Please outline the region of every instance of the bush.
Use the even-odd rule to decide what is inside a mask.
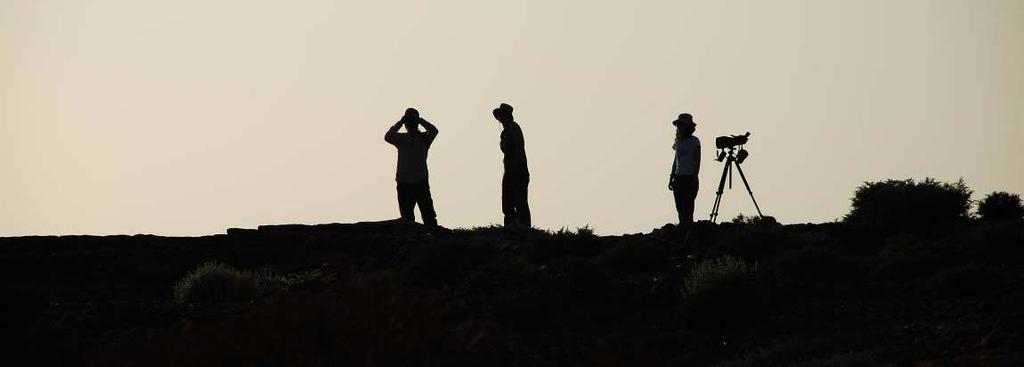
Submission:
[[[604,248],[602,241],[597,237],[589,226],[583,226],[574,232],[564,228],[555,232],[545,231],[535,241],[524,243],[525,251],[531,260],[540,263],[546,263],[555,259],[570,256],[593,257],[603,252]]]
[[[700,327],[729,327],[744,324],[761,313],[765,304],[765,298],[756,273],[756,264],[750,265],[742,260],[729,256],[725,256],[717,259],[706,259],[695,265],[684,279],[688,317],[692,325]]]
[[[255,273],[256,285],[258,294],[263,295],[267,295],[278,292],[298,290],[320,290],[334,278],[325,274],[320,270],[313,270],[297,273],[279,274],[270,270],[263,270]]]
[[[224,302],[249,300],[282,292],[300,290],[320,290],[334,278],[318,270],[314,270],[298,273],[279,274],[269,269],[263,269],[255,272],[238,270],[218,262],[207,262],[199,266],[183,278],[174,286],[174,301],[179,304]]]
[[[1024,205],[1019,195],[1002,192],[993,192],[987,196],[979,203],[978,210],[978,214],[982,220],[991,221],[1019,221],[1024,219]]]
[[[238,301],[252,299],[257,293],[257,279],[252,273],[239,271],[227,265],[217,262],[208,262],[201,265],[187,275],[177,283],[174,289],[174,301],[179,304],[215,302]]]
[[[847,223],[865,225],[886,234],[898,233],[902,231],[917,234],[925,234],[937,231],[948,231],[969,218],[970,198],[972,192],[961,179],[954,183],[943,183],[930,178],[917,183],[913,179],[899,180],[890,180],[866,183],[857,189],[853,198],[851,211],[844,219]]]
[[[779,227],[780,225],[774,217],[770,216],[746,216],[743,214],[739,214],[730,221],[734,224],[747,225],[757,225],[769,227]]]

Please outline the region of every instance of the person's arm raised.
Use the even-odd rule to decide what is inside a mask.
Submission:
[[[420,118],[419,123],[426,129],[425,134],[429,140],[433,140],[437,136],[439,131],[436,126],[424,119]]]
[[[393,145],[397,144],[398,131],[401,127],[403,121],[398,121],[386,132],[385,137],[385,141]]]

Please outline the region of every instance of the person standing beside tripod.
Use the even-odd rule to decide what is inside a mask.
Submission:
[[[696,125],[693,121],[692,115],[683,112],[673,123],[676,128],[676,135],[673,147],[675,151],[674,158],[670,173],[669,188],[673,193],[680,226],[690,226],[693,222],[694,204],[699,186],[698,177],[701,159],[700,150],[700,141],[694,134]]]

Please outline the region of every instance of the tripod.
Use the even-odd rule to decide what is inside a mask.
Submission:
[[[727,157],[716,195],[715,202],[710,217],[711,222],[714,224],[718,216],[724,187],[728,175],[729,188],[732,189],[732,166],[735,165],[759,215],[763,216],[740,165],[743,159],[737,160],[734,153],[735,147],[729,147],[727,150]],[[741,150],[741,159],[746,157],[745,151]],[[718,161],[723,160],[720,154]]]

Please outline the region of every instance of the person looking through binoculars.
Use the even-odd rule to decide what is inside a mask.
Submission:
[[[698,176],[700,168],[701,155],[700,148],[700,140],[694,134],[696,125],[693,121],[692,115],[685,113],[679,115],[677,119],[672,122],[676,129],[675,141],[672,147],[675,151],[674,158],[670,173],[669,188],[673,193],[680,226],[688,226],[693,223],[694,203],[698,191],[699,183]]]
[[[385,141],[396,147],[398,154],[396,171],[397,193],[401,219],[415,221],[413,210],[415,206],[419,206],[422,219],[424,224],[430,227],[437,227],[437,222],[429,186],[427,160],[428,150],[438,134],[438,129],[429,122],[419,116],[419,112],[413,108],[408,108],[402,118],[391,127],[385,135]],[[406,133],[398,133],[399,129],[404,126]],[[423,126],[425,131],[421,132],[417,126]]]

